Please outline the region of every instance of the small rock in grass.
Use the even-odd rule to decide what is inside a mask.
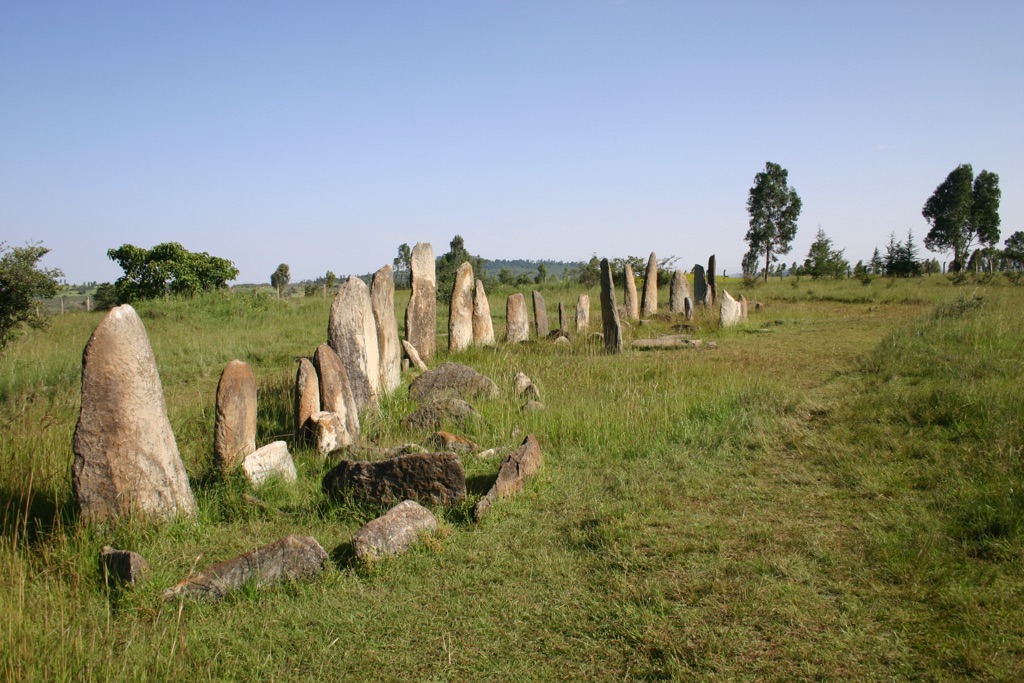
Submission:
[[[135,552],[115,549],[109,546],[104,546],[101,551],[100,558],[100,563],[107,585],[122,584],[134,585],[144,579],[150,574],[150,566],[142,556]]]
[[[294,481],[298,478],[293,460],[284,441],[277,441],[262,447],[245,458],[242,463],[242,469],[246,476],[253,486],[260,486],[273,476],[278,476],[287,481]]]
[[[436,531],[438,527],[438,521],[431,511],[412,500],[405,500],[393,507],[382,516],[369,522],[355,533],[352,542],[356,556],[363,560],[377,560],[386,556],[402,554],[424,534]]]

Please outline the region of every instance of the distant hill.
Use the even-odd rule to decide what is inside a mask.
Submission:
[[[540,264],[544,264],[549,277],[561,278],[565,270],[576,268],[585,264],[581,262],[568,262],[549,260],[526,260],[520,259],[514,260],[498,259],[492,260],[484,259],[484,272],[491,277],[497,277],[502,269],[508,269],[515,276],[526,273],[536,273]]]

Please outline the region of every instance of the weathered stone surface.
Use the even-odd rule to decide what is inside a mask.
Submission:
[[[483,282],[477,278],[475,285],[475,291],[473,299],[473,314],[472,323],[473,341],[475,345],[490,346],[495,345],[495,339],[490,309]]]
[[[359,559],[372,561],[385,557],[404,553],[424,534],[435,532],[438,527],[438,520],[429,510],[412,500],[405,500],[393,507],[384,515],[366,524],[354,534],[352,542],[355,553]]]
[[[609,263],[607,259],[601,259],[601,297],[603,336],[606,352],[617,353],[622,350],[622,334],[618,314],[615,303],[615,294],[613,277]]]
[[[641,314],[645,317],[649,317],[655,315],[658,309],[658,268],[656,254],[651,252],[646,268],[641,307]]]
[[[401,424],[406,428],[425,430],[436,429],[446,423],[463,424],[468,420],[481,417],[465,400],[454,398],[440,398],[428,402],[409,415],[402,419]]]
[[[532,291],[532,297],[534,320],[534,331],[537,339],[543,339],[548,335],[549,329],[548,318],[544,299],[542,294],[538,291]]]
[[[748,308],[749,306],[748,301],[744,295],[740,294],[738,299],[741,309],[741,320],[745,321],[748,320]]]
[[[294,409],[295,415],[295,423],[294,442],[298,444],[310,441],[313,437],[312,425],[308,422],[313,414],[319,412],[321,408],[319,384],[319,379],[316,370],[311,361],[305,358],[300,358],[296,376]]]
[[[471,345],[473,340],[473,296],[474,278],[472,268],[469,262],[463,262],[457,269],[454,281],[449,310],[448,332],[448,351],[451,353],[463,351]]]
[[[517,372],[513,379],[513,386],[516,397],[520,398],[525,397],[535,399],[540,399],[539,390],[528,376],[521,372]]]
[[[253,486],[260,486],[271,478],[276,476],[286,481],[294,481],[298,478],[294,462],[289,452],[285,441],[275,441],[260,448],[245,458],[242,463],[242,469],[246,477]]]
[[[710,297],[709,292],[705,278],[705,272],[703,266],[699,264],[695,264],[694,269],[694,300],[697,305],[706,306],[710,305]]]
[[[232,591],[250,583],[260,587],[288,581],[309,579],[324,571],[329,559],[328,554],[312,536],[300,536],[292,535],[238,557],[212,566],[164,591],[163,596],[166,601],[178,598],[220,599]]]
[[[460,459],[455,453],[443,452],[399,456],[388,460],[371,462],[344,460],[326,474],[322,486],[325,493],[330,496],[342,496],[347,492],[356,499],[387,505],[406,499],[445,505],[452,505],[462,501],[466,495],[466,483],[464,469]]]
[[[479,398],[493,398],[499,396],[499,389],[493,381],[470,367],[455,363],[447,362],[434,370],[425,372],[412,382],[409,389],[411,398],[420,403],[438,398],[449,397],[461,398],[465,400]]]
[[[429,370],[428,368],[418,353],[415,347],[409,342],[405,340],[402,340],[402,345],[408,360],[417,368],[423,371]]]
[[[336,413],[328,411],[318,411],[310,416],[308,423],[312,432],[312,441],[318,453],[326,455],[344,446],[346,430],[344,420]]]
[[[686,320],[692,320],[694,316],[694,310],[693,299],[689,296],[684,297],[684,312]]]
[[[436,350],[436,279],[434,254],[430,243],[418,243],[413,247],[410,273],[412,293],[405,315],[406,340],[414,346],[424,361],[431,360]]]
[[[523,342],[528,341],[529,337],[529,326],[525,299],[524,295],[519,292],[508,297],[506,305],[506,341],[510,343]]]
[[[717,268],[716,263],[716,257],[714,254],[709,257],[707,275],[708,297],[708,305],[712,305],[719,299],[716,280],[716,272]]]
[[[691,339],[682,335],[667,335],[661,337],[649,339],[641,339],[633,341],[631,347],[639,349],[665,349],[688,348],[700,348],[704,343],[700,340]]]
[[[433,448],[439,451],[462,452],[470,452],[478,449],[477,444],[465,437],[444,431],[438,431],[433,435],[429,441],[429,445]]]
[[[537,400],[530,400],[520,408],[524,412],[529,412],[540,411],[545,409],[545,405],[541,402]]]
[[[339,288],[331,307],[328,332],[328,343],[342,361],[346,371],[350,388],[358,410],[362,410],[377,403],[380,390],[380,374],[378,341],[369,290],[366,284],[357,276],[351,276]]]
[[[372,310],[377,332],[378,358],[380,378],[379,386],[381,393],[391,393],[401,384],[401,348],[395,311],[395,294],[393,270],[390,265],[386,265],[375,273],[372,279],[370,290]]]
[[[567,337],[560,334],[554,338],[554,344],[560,346],[571,345],[571,340]]]
[[[676,270],[673,274],[670,291],[670,298],[669,305],[670,313],[674,314],[685,313],[685,299],[690,296],[689,284],[685,274],[680,270]]]
[[[397,457],[397,456],[421,453],[427,453],[428,451],[420,445],[412,443],[408,443],[397,446],[391,447],[384,447],[369,445],[361,445],[348,450],[349,459],[358,460],[380,460]]]
[[[495,483],[489,491],[477,504],[474,509],[474,517],[476,521],[480,521],[494,503],[498,500],[509,497],[522,490],[525,480],[533,475],[540,467],[542,463],[542,454],[539,444],[533,435],[528,435],[519,448],[504,459],[501,466]]]
[[[89,522],[113,521],[131,513],[162,519],[194,514],[195,503],[167,415],[165,400],[153,353],[142,321],[130,305],[122,305],[112,309],[97,326],[83,352],[81,410],[73,441],[75,457],[72,473],[73,488],[83,519]]]
[[[336,413],[346,428],[338,436],[338,447],[345,446],[357,442],[360,431],[360,426],[357,408],[349,386],[347,375],[343,364],[331,347],[326,344],[321,344],[314,354],[313,363],[319,376],[321,405],[323,411]]]
[[[584,334],[589,331],[590,317],[590,302],[589,295],[585,294],[581,294],[578,299],[576,310],[576,330],[578,334]]]
[[[255,377],[249,365],[240,360],[236,359],[230,362],[222,372],[217,388],[215,407],[214,456],[216,465],[224,471],[231,468],[256,449],[257,405],[257,387]]]
[[[150,566],[140,554],[126,550],[118,550],[108,546],[104,546],[101,551],[100,558],[100,568],[105,580],[108,585],[125,584],[134,585],[149,577],[150,571]]]
[[[624,274],[624,306],[625,316],[627,320],[639,320],[639,305],[637,292],[635,278],[631,264],[626,263]]]
[[[737,324],[742,321],[742,305],[737,301],[725,290],[723,290],[721,302],[720,323],[722,327],[728,327]]]

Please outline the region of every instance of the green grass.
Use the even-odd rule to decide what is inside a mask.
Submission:
[[[690,332],[719,348],[603,354],[599,345],[578,340],[568,349],[545,341],[469,351],[455,358],[494,378],[504,395],[475,405],[485,418],[462,431],[483,447],[513,448],[527,432],[539,436],[546,463],[520,496],[500,503],[478,527],[470,522],[470,509],[495,476],[499,461],[465,457],[471,499],[442,515],[442,534],[405,556],[367,566],[351,562],[351,534],[381,510],[326,500],[319,482],[331,464],[306,449],[292,449],[301,478],[293,485],[274,483],[255,493],[266,505],[250,504],[245,481],[214,477],[212,457],[213,400],[220,369],[236,356],[252,364],[260,389],[259,442],[290,438],[295,361],[325,339],[329,301],[318,297],[280,301],[254,293],[139,305],[157,359],[173,428],[198,501],[197,518],[157,527],[128,523],[109,531],[79,525],[70,492],[71,439],[78,411],[81,351],[101,314],[58,316],[48,331],[27,333],[0,359],[0,671],[11,680],[586,680],[1011,680],[1024,678],[1024,302],[1024,291],[999,280],[955,285],[937,275],[909,281],[825,282],[789,278],[751,286],[729,279],[720,286],[765,304],[746,326],[720,330],[713,315],[699,315]],[[159,591],[198,569],[291,533],[313,534],[334,558],[327,574],[312,583],[243,590],[216,604],[164,604]],[[137,550],[154,566],[151,582],[132,590],[105,588],[96,559],[103,544]],[[397,426],[411,407],[404,386],[363,423],[365,437],[386,446],[426,438]],[[524,414],[511,394],[511,377],[521,369],[539,386],[546,410]],[[664,317],[626,330],[626,339],[674,333],[681,321]],[[579,288],[544,288],[550,320],[555,327],[559,300],[572,312]],[[490,293],[496,335],[504,333],[504,291]],[[591,291],[593,329],[601,328],[597,291]],[[439,306],[438,331],[446,332],[445,310]],[[399,321],[408,294],[399,292]]]

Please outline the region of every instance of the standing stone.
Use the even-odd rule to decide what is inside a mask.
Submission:
[[[417,243],[412,251],[410,274],[412,292],[405,316],[406,339],[415,347],[423,361],[430,361],[436,350],[436,278],[434,254],[430,243]]]
[[[331,307],[328,331],[328,343],[344,364],[350,387],[358,409],[362,410],[378,402],[380,383],[379,351],[375,323],[368,286],[357,276],[351,276],[340,287]]]
[[[464,262],[458,267],[455,277],[450,303],[448,329],[449,333],[448,344],[448,353],[453,353],[463,351],[471,345],[473,340],[473,297],[474,277],[470,262]]]
[[[312,415],[320,411],[321,407],[320,399],[319,380],[316,370],[310,360],[301,357],[296,374],[294,411],[295,409],[295,423],[294,442],[298,444],[309,441],[313,434],[309,421]]]
[[[393,507],[382,516],[371,521],[358,530],[352,538],[352,545],[357,558],[364,560],[377,560],[386,556],[402,554],[410,548],[422,535],[434,532],[438,529],[438,521],[432,512],[412,500],[405,500]]]
[[[607,259],[601,259],[601,295],[602,319],[605,348],[609,353],[617,353],[622,351],[623,346],[621,330],[615,299],[614,283],[610,265]]]
[[[590,318],[590,302],[589,295],[585,294],[581,294],[578,300],[576,310],[576,331],[580,334],[584,334],[589,330]]]
[[[721,301],[720,322],[721,327],[728,327],[737,324],[742,321],[742,307],[741,303],[737,301],[725,290],[723,290]]]
[[[699,264],[695,264],[694,269],[694,292],[695,302],[697,305],[706,306],[710,305],[709,300],[709,293],[707,284],[705,278],[705,272],[703,266]]]
[[[565,304],[560,301],[558,305],[559,325],[559,331],[558,329],[559,336],[567,337],[569,334],[569,327]]]
[[[670,312],[674,314],[685,313],[685,299],[690,296],[689,285],[685,274],[680,270],[676,270],[673,275],[670,292],[670,300],[669,302]]]
[[[167,520],[179,514],[192,515],[195,511],[195,503],[167,415],[165,400],[155,360],[143,323],[130,305],[122,305],[112,309],[97,326],[83,352],[81,409],[73,440],[75,458],[72,473],[72,485],[83,519],[88,522],[113,521],[132,512]]]
[[[242,463],[242,469],[246,477],[253,486],[260,486],[272,477],[277,476],[286,481],[296,481],[297,473],[293,460],[284,441],[276,441],[264,446],[247,456]]]
[[[309,419],[309,428],[312,433],[312,440],[316,451],[322,455],[326,455],[346,445],[341,442],[346,431],[346,426],[337,413],[326,411],[319,411],[312,414]]]
[[[338,436],[338,446],[351,445],[358,440],[360,429],[356,404],[350,388],[344,365],[330,346],[322,343],[314,354],[313,363],[319,375],[321,406],[324,411],[337,413],[346,430]]]
[[[495,339],[489,304],[483,282],[477,278],[475,285],[475,290],[473,301],[472,331],[474,344],[486,346],[494,346]]]
[[[748,320],[748,301],[745,296],[741,294],[738,299],[738,301],[741,307],[741,320],[745,321]]]
[[[649,317],[656,314],[658,309],[658,270],[656,254],[651,251],[646,268],[642,299],[641,312],[644,317]]]
[[[631,265],[627,262],[625,266],[624,285],[624,299],[625,315],[628,320],[639,320],[639,311],[638,298],[634,274]]]
[[[711,255],[708,262],[707,279],[709,305],[713,305],[718,299],[718,293],[716,281],[716,259],[715,255]]]
[[[394,302],[395,294],[393,270],[390,265],[385,265],[374,274],[370,289],[371,305],[377,333],[379,373],[380,373],[379,385],[381,393],[391,393],[401,384],[401,350]]]
[[[508,297],[506,305],[506,341],[510,343],[523,342],[528,341],[529,337],[529,326],[527,314],[525,298],[522,293],[517,293]]]
[[[534,326],[535,336],[539,339],[546,338],[549,330],[549,326],[546,308],[543,296],[539,291],[533,291],[532,298],[534,317]]]
[[[692,298],[689,296],[684,297],[684,312],[686,320],[692,320],[694,316],[694,307]]]
[[[257,405],[257,387],[254,375],[249,365],[238,359],[231,361],[222,372],[218,385],[216,395],[214,446],[215,464],[222,470],[228,470],[256,449]]]

